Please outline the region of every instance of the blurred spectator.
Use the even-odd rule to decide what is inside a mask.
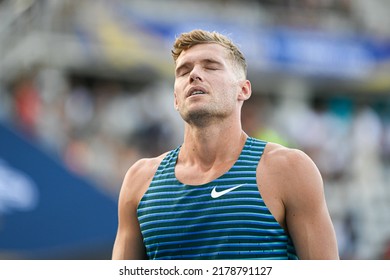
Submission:
[[[243,128],[249,136],[258,138],[266,141],[278,143],[287,147],[292,146],[287,137],[283,137],[278,131],[277,126],[274,122],[273,109],[272,99],[270,96],[259,94],[255,94],[251,96],[251,97],[249,102],[244,103],[242,114],[242,122]]]
[[[34,83],[34,79],[31,77],[23,77],[16,82],[14,86],[13,93],[15,97],[15,110],[18,123],[24,132],[31,136],[36,136],[36,131],[37,121],[40,113],[41,107],[41,100],[38,92]]]
[[[354,192],[350,192],[350,198],[353,202],[353,210],[358,218],[358,222],[359,232],[358,237],[360,241],[357,254],[363,258],[372,258],[369,252],[369,248],[376,245],[374,240],[378,240],[378,238],[373,238],[374,234],[380,235],[382,232],[373,230],[376,226],[376,217],[381,215],[383,198],[382,193],[382,165],[380,161],[382,132],[382,124],[378,115],[366,101],[360,100],[357,105],[351,133],[350,143],[353,149],[353,157],[351,163],[352,180]]]
[[[350,158],[351,151],[349,145],[345,145],[340,150],[340,145],[347,142],[349,129],[348,123],[339,116],[330,110],[330,100],[316,94],[311,101],[310,107],[305,124],[306,129],[299,142],[305,151],[313,160],[317,165],[326,180],[336,180],[341,179],[345,174]]]
[[[379,178],[379,173],[381,170],[381,165],[380,161],[381,157],[381,145],[383,129],[381,121],[378,114],[373,109],[370,105],[363,101],[358,103],[352,129],[351,140],[351,144],[353,147],[354,152],[352,164],[353,176],[355,178],[364,185],[368,186],[372,186],[373,183],[377,183]]]
[[[14,113],[12,109],[13,98],[9,92],[0,84],[0,120],[7,120],[12,118],[12,114]]]
[[[350,260],[357,259],[357,255],[358,231],[355,214],[350,211],[346,211],[341,219],[336,219],[334,220],[339,249],[340,259],[346,260]]]
[[[92,120],[94,114],[94,110],[92,98],[86,87],[82,85],[73,88],[67,97],[65,104],[65,117],[69,120],[69,124],[74,131],[70,132],[78,135],[86,133],[85,131],[89,126]]]

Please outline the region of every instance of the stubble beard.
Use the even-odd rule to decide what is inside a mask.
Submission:
[[[223,110],[218,110],[215,108],[203,108],[197,110],[189,111],[183,114],[181,112],[181,115],[184,121],[190,125],[196,126],[199,127],[205,127],[213,123],[214,123],[218,122],[222,120],[227,116],[227,112]]]

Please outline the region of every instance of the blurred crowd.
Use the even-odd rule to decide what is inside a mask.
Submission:
[[[23,76],[7,89],[3,88],[1,96],[2,104],[2,118],[10,120],[28,137],[37,142],[47,152],[63,161],[69,169],[78,174],[92,178],[98,185],[116,196],[127,168],[141,157],[149,157],[163,152],[172,146],[177,129],[168,107],[173,104],[167,96],[170,92],[164,85],[128,86],[121,82],[99,79],[75,78],[63,79],[61,75],[55,71],[48,70],[36,75]]]

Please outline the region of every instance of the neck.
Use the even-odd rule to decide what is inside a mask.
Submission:
[[[179,159],[182,163],[201,166],[205,169],[211,168],[216,164],[231,161],[237,159],[247,138],[247,136],[242,129],[240,122],[225,124],[223,122],[205,127],[199,127],[191,126],[187,124],[185,128],[184,141],[180,152]]]

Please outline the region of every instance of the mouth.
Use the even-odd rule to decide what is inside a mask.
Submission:
[[[187,96],[188,97],[190,97],[198,95],[203,95],[208,93],[204,90],[206,89],[200,88],[193,88],[189,90]]]

